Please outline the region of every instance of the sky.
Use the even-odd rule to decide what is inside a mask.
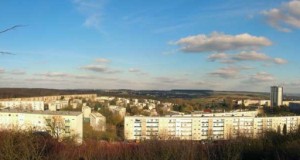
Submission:
[[[108,0],[30,0],[24,1],[16,0],[0,1],[0,87],[52,88],[59,89],[130,89],[145,90],[194,89],[206,89],[236,91],[269,91],[271,85],[282,85],[286,93],[300,93],[300,0],[274,0],[270,1],[252,0],[212,0],[208,1],[200,0],[130,0],[126,1]],[[1,32],[16,25],[21,25],[5,32]]]

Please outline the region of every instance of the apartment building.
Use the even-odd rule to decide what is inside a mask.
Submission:
[[[197,111],[193,112],[192,113],[193,116],[210,117],[227,117],[234,116],[247,117],[251,116],[249,117],[254,117],[258,115],[258,110],[254,111],[240,111],[228,112],[212,113],[197,113]],[[189,116],[188,114],[187,116]]]
[[[283,87],[279,86],[271,86],[270,101],[271,99],[271,107],[275,107],[280,106],[284,103],[282,102],[283,100]]]
[[[0,101],[0,108],[5,108],[16,109],[33,110],[44,110],[44,102],[42,101]]]
[[[290,104],[289,102],[289,107],[290,111],[300,113],[300,102],[291,102]]]
[[[59,100],[65,99],[63,100],[68,100],[72,98],[81,98],[90,99],[94,100],[97,96],[97,94],[75,94],[73,95],[63,95],[47,96],[34,97],[18,98],[10,98],[7,100],[20,101],[42,101],[47,102]]]
[[[91,113],[90,116],[90,125],[94,130],[101,131],[105,131],[106,129],[106,118],[101,114],[97,112],[98,113]]]
[[[272,130],[283,133],[285,129],[287,133],[288,132],[297,129],[300,124],[300,116],[280,117],[270,117],[238,116],[218,116],[206,117],[198,116],[187,115],[183,116],[177,116],[155,117],[131,116],[126,116],[124,123],[124,135],[126,140],[131,140],[150,139],[154,138],[161,139],[170,139],[193,140],[213,140],[228,139],[243,135],[244,136],[256,138],[263,134],[264,131]]]
[[[90,118],[91,110],[92,109],[88,106],[84,105],[82,108],[83,118],[87,119]]]
[[[69,105],[69,101],[67,100],[55,100],[57,101],[52,101],[49,103],[48,104],[48,109],[51,111],[55,111],[60,110],[67,107]]]
[[[66,137],[75,136],[75,140],[79,143],[82,143],[83,132],[82,123],[82,112],[68,112],[58,111],[54,112],[50,111],[32,111],[9,109],[5,109],[0,111],[0,129],[3,130],[11,129],[16,130],[29,130],[47,132],[52,135],[55,136],[59,135],[60,136],[55,138],[61,138]]]
[[[122,117],[124,117],[126,114],[126,108],[118,106],[113,105],[109,105],[111,106],[108,106],[108,109],[112,112],[118,114]]]
[[[234,100],[234,102],[238,105],[244,105],[245,107],[252,106],[258,106],[256,105],[261,106],[270,106],[270,100],[263,100],[249,99],[246,99],[242,100]]]
[[[290,104],[293,103],[300,103],[300,101],[283,101],[283,105],[291,107],[290,106]]]

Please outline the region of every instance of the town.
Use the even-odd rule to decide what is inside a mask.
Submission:
[[[92,134],[100,140],[117,141],[115,140],[137,141],[151,139],[172,140],[176,139],[187,140],[224,140],[242,136],[254,138],[260,137],[264,132],[273,130],[279,133],[284,134],[297,130],[300,124],[300,116],[297,116],[300,110],[300,101],[283,101],[283,87],[272,86],[270,92],[270,99],[233,99],[232,103],[237,106],[243,106],[242,109],[224,110],[218,110],[212,111],[211,109],[197,110],[189,112],[180,112],[174,110],[178,104],[151,99],[126,98],[109,96],[99,96],[96,94],[82,94],[66,95],[1,99],[0,104],[1,108],[0,113],[0,123],[1,130],[9,129],[22,130],[31,130],[35,132],[44,132],[49,134],[60,140],[67,137],[72,137],[77,143],[81,143]],[[291,113],[288,115],[268,115],[264,112],[268,111],[275,112],[271,109],[278,108],[276,107],[288,108]]]
[[[158,160],[300,160],[300,81],[299,72],[300,0],[274,0],[270,1],[250,0],[243,1],[237,0],[222,1],[172,0],[155,1],[139,0],[124,1],[112,0],[32,0],[28,1],[12,0],[2,0],[0,4],[0,150],[0,160]]]

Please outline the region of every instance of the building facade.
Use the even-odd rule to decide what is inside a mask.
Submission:
[[[94,130],[101,131],[105,131],[106,129],[106,118],[101,114],[97,112],[98,113],[91,113],[90,116],[90,125]]]
[[[293,102],[289,103],[289,105],[290,111],[300,113],[300,102]]]
[[[283,87],[277,86],[271,86],[271,91],[270,95],[271,107],[275,107],[283,105]]]
[[[57,101],[52,101],[49,103],[48,104],[48,109],[51,111],[58,111],[64,108],[68,107],[69,103],[69,101],[67,100],[55,100]]]
[[[90,118],[91,110],[92,109],[88,106],[83,106],[82,108],[83,118],[87,119]]]
[[[111,105],[107,107],[109,108],[108,109],[115,114],[117,114],[121,116],[123,118],[126,114],[126,109],[127,108],[118,106],[112,105]]]
[[[265,131],[274,130],[280,133],[283,133],[285,129],[287,133],[291,131],[296,130],[300,124],[300,116],[282,117],[257,117],[251,116],[247,117],[239,116],[217,117],[211,116],[213,117],[192,116],[191,115],[187,116],[180,116],[158,117],[129,116],[126,116],[124,122],[124,135],[126,140],[133,140],[150,139],[154,138],[159,139],[169,139],[192,140],[215,140],[235,138],[235,137],[240,136],[252,137],[255,138],[261,136]]]
[[[58,111],[54,112],[48,111],[33,111],[17,110],[5,109],[0,111],[0,130],[27,130],[43,132],[47,132],[51,135],[55,137],[60,139],[64,137],[69,137],[74,136],[77,143],[82,143],[83,131],[82,125],[83,121],[82,120],[82,112],[68,112]]]
[[[32,97],[16,98],[9,98],[5,100],[20,101],[43,101],[47,103],[52,101],[61,100],[68,100],[74,98],[79,98],[90,99],[94,100],[97,96],[97,94],[76,94],[72,95],[62,95],[48,96]]]
[[[3,108],[17,109],[30,110],[40,110],[40,111],[44,110],[44,102],[42,101],[21,101],[17,100],[19,101],[0,101],[0,107]]]

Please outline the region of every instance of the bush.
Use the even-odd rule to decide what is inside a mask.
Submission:
[[[117,142],[108,142],[89,139],[85,140],[81,145],[67,141],[62,141],[60,142],[46,135],[29,132],[7,131],[0,131],[0,160],[23,159],[37,160],[42,159],[50,160],[63,159],[77,159],[86,160],[90,159],[129,160],[155,160],[159,159],[166,160],[186,160],[201,159],[208,160],[221,159],[234,160],[241,159],[245,160],[256,159],[264,159],[268,160],[279,159],[300,159],[300,154],[299,150],[300,146],[300,132],[298,131],[285,135],[281,135],[274,132],[267,133],[262,137],[258,139],[253,139],[242,137],[235,139],[223,141],[207,142],[170,140],[166,141],[158,140],[147,140],[139,143]]]

